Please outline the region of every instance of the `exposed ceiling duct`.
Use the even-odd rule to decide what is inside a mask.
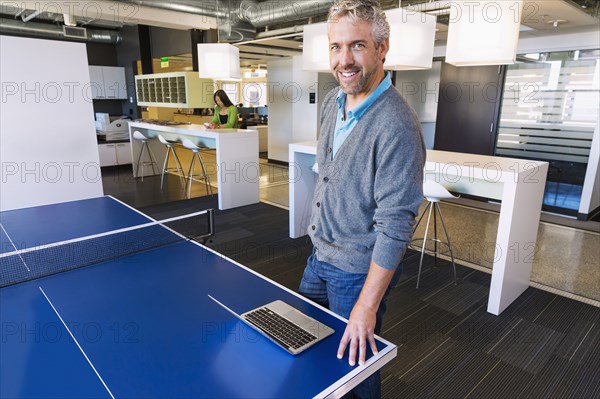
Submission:
[[[115,0],[118,2],[132,4],[145,7],[189,13],[205,16],[216,17],[219,34],[219,40],[222,42],[231,42],[254,39],[257,30],[248,22],[237,18],[240,0],[206,0],[202,1],[188,0],[165,1],[155,0]]]
[[[250,23],[256,28],[262,28],[268,26],[278,25],[325,15],[335,0],[307,0],[295,2],[289,2],[274,0],[259,2],[256,0],[240,0],[237,9],[239,19]]]
[[[0,33],[5,34],[11,34],[23,36],[67,40],[73,40],[73,38],[65,36],[62,26],[50,24],[31,22],[25,23],[21,21],[3,18],[0,18]],[[109,30],[103,30],[87,29],[87,38],[78,41],[84,41],[109,44],[117,44],[121,42],[122,38],[118,32]]]
[[[132,5],[144,11],[145,21],[154,21],[157,17],[165,25],[149,22],[138,22],[147,25],[168,27],[174,29],[208,29],[207,24],[201,27],[204,17],[211,18],[210,28],[219,28],[219,41],[236,43],[253,41],[260,38],[273,37],[276,31],[279,35],[284,29],[297,28],[297,25],[322,21],[335,0],[305,0],[297,1],[275,0],[115,0],[101,2],[109,7],[121,7],[125,4],[130,12]],[[62,14],[54,14],[33,9],[24,9],[26,2],[14,2],[14,6],[2,8],[6,14],[17,19],[41,21],[46,20],[56,23],[75,24],[82,26],[95,26],[95,29],[118,29],[135,21],[96,19],[77,14],[75,18]],[[556,14],[563,19],[573,20],[571,25],[578,26],[587,23],[597,23],[600,0],[567,0],[543,2],[534,0],[544,5],[545,14],[552,15]],[[417,0],[380,0],[383,9],[397,8],[399,4],[423,12],[438,14],[438,24],[447,25],[448,21],[447,9],[449,1]],[[118,33],[102,30],[100,34],[89,34],[89,40],[104,42],[118,42]],[[184,28],[177,15],[160,18],[160,12],[153,12],[152,9],[191,16],[196,19]],[[22,24],[2,22],[5,31],[19,29],[19,34],[33,36],[36,32],[26,33],[27,28]],[[60,37],[59,30],[41,23],[34,31],[47,31],[46,35],[53,37]],[[575,15],[575,11],[594,16],[592,22],[582,20],[581,16]],[[532,27],[536,29],[548,29],[545,22]],[[570,18],[562,17],[569,12]],[[568,3],[571,7],[565,7]]]
[[[135,4],[141,6],[159,8],[174,11],[184,12],[230,19],[232,23],[246,22],[257,28],[291,22],[312,17],[326,14],[335,0],[305,0],[296,2],[277,0],[269,0],[260,2],[256,0],[206,0],[202,1],[186,0],[163,1],[159,0],[115,0],[124,3]]]
[[[306,0],[294,2],[290,1],[274,0],[263,1],[253,0],[220,0],[206,1],[180,0],[170,1],[148,0],[116,0],[123,3],[135,4],[139,6],[159,8],[167,10],[185,12],[216,17],[218,21],[220,41],[227,42],[245,41],[254,39],[256,35],[256,29],[283,24],[325,15],[335,0]]]
[[[224,5],[220,3],[230,3],[230,0],[177,0],[173,1],[155,0],[114,0],[123,3],[134,4],[145,7],[156,8],[173,11],[209,16],[216,17],[223,16],[223,17],[228,15],[228,13],[220,15],[221,10],[228,10],[229,8],[227,4]]]

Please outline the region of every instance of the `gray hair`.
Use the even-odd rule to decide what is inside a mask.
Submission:
[[[382,9],[378,0],[336,0],[330,9],[328,17],[328,22],[332,23],[347,15],[352,21],[364,21],[372,23],[373,29],[372,35],[377,48],[385,40],[389,38],[390,32],[390,27],[385,14]]]

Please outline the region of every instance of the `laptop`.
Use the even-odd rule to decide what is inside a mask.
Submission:
[[[297,355],[328,336],[334,333],[334,330],[326,325],[308,316],[281,300],[277,300],[244,313],[240,315],[210,295],[208,295],[213,301],[245,323],[293,355]]]

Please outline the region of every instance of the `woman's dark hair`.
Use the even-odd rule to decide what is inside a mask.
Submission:
[[[217,95],[221,100],[225,107],[229,107],[233,105],[233,104],[227,95],[225,91],[220,89],[215,92],[213,97],[215,104]]]

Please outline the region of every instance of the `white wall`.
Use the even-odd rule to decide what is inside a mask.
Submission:
[[[329,92],[335,88],[339,88],[339,84],[331,72],[324,73],[318,73],[317,111],[317,139],[320,134],[320,125],[321,111],[323,106],[324,98]]]
[[[103,195],[90,86],[90,79],[85,44],[79,43],[4,36],[0,36],[0,75],[2,99],[0,105],[0,161],[2,172],[0,183],[0,211],[94,197]]]
[[[268,86],[269,90],[268,101],[269,114],[268,131],[268,158],[287,162],[288,156],[288,145],[292,140],[293,134],[292,130],[293,118],[292,103],[288,101],[284,96],[284,86],[292,81],[293,74],[292,71],[293,67],[292,58],[288,59],[273,61],[269,61],[267,66],[268,70]]]
[[[434,61],[431,69],[421,70],[398,71],[396,77],[396,82],[395,87],[404,97],[408,103],[415,111],[421,123],[425,144],[427,149],[432,149],[434,145],[437,115],[438,102],[442,63],[441,61]]]
[[[318,72],[309,72],[302,70],[302,55],[283,60],[268,62],[269,114],[268,158],[288,163],[288,147],[290,143],[296,142],[316,140],[318,128],[318,98]],[[315,103],[310,105],[309,98],[311,93],[315,93]]]
[[[298,142],[316,140],[317,138],[318,113],[317,108],[318,106],[316,98],[318,91],[318,73],[306,71],[302,70],[302,55],[293,57],[293,82],[299,95],[294,98],[292,104],[292,118],[293,122],[292,131],[292,142]],[[310,93],[314,93],[315,102],[311,104],[309,101]]]

